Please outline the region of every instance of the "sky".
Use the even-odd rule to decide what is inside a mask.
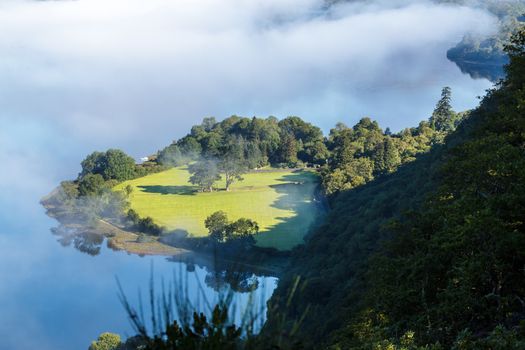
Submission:
[[[446,49],[454,45],[467,32],[486,34],[495,30],[495,19],[480,9],[437,5],[427,0],[371,1],[342,4],[326,10],[322,0],[87,0],[66,1],[1,0],[0,6],[0,162],[13,170],[7,176],[16,177],[18,185],[31,180],[43,188],[63,177],[75,175],[80,161],[87,152],[115,147],[123,149],[135,157],[148,155],[187,133],[191,126],[207,116],[214,116],[219,120],[233,114],[259,117],[298,115],[319,126],[326,132],[340,120],[350,125],[368,115],[394,130],[415,125],[430,113],[443,85],[452,85],[459,109],[474,107],[474,97],[490,86],[488,82],[471,80],[444,58]],[[15,192],[16,187],[0,185],[1,193]],[[34,173],[46,175],[34,180]]]

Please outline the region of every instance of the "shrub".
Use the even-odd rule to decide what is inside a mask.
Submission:
[[[116,350],[121,344],[121,339],[119,335],[118,334],[108,333],[103,333],[98,337],[97,341],[93,341],[90,347],[89,346],[89,350]]]

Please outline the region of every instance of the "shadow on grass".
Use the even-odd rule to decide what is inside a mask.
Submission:
[[[287,182],[282,184],[272,185],[271,187],[279,194],[279,198],[272,204],[272,207],[283,210],[289,210],[295,213],[293,217],[282,217],[276,218],[282,222],[272,226],[269,230],[259,233],[256,237],[257,241],[265,246],[273,245],[280,250],[292,249],[291,243],[299,244],[303,243],[303,239],[320,218],[325,210],[322,199],[318,198],[317,189],[318,180],[315,174],[304,171],[297,171],[291,174],[282,176],[278,181]]]
[[[155,185],[151,186],[137,186],[142,192],[151,193],[156,193],[166,195],[171,195],[169,194],[178,195],[195,195],[197,191],[194,186],[170,186]]]

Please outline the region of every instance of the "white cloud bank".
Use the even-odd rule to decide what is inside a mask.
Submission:
[[[39,152],[47,152],[45,162],[52,158],[66,135],[87,150],[121,146],[137,156],[158,148],[184,133],[204,116],[213,115],[219,118],[234,114],[283,117],[290,114],[300,115],[327,129],[341,119],[351,124],[366,113],[393,127],[409,126],[428,115],[420,115],[439,97],[439,88],[458,75],[455,68],[442,69],[446,49],[454,44],[467,31],[486,32],[494,29],[494,20],[483,11],[464,7],[439,6],[427,1],[370,1],[339,5],[326,13],[321,0],[97,0],[51,1],[3,0],[0,4],[0,120],[4,126],[2,136],[12,151],[0,150],[0,159],[19,168],[26,159],[39,159]],[[58,144],[48,149],[32,142],[32,136],[18,137],[25,124],[36,134],[40,130],[57,134],[46,138]],[[470,97],[489,85],[484,82],[471,82],[466,76],[456,95]],[[25,154],[23,158],[12,157],[16,153]],[[73,152],[75,145],[65,144]]]

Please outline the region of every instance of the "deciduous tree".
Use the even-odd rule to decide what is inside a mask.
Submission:
[[[207,191],[212,192],[214,183],[221,179],[217,165],[216,161],[210,160],[204,160],[191,164],[188,168],[191,175],[189,182],[200,187],[200,191]]]

